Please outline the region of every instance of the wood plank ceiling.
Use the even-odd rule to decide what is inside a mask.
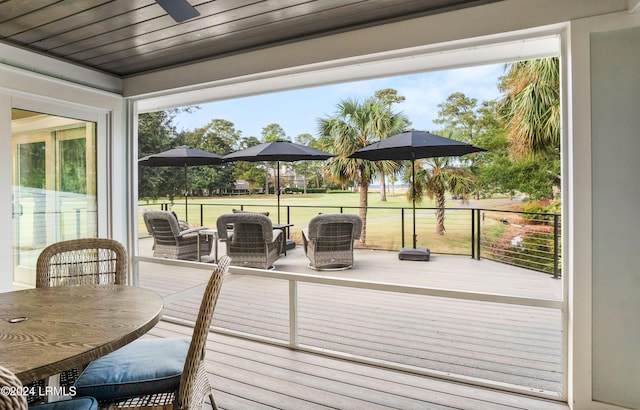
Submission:
[[[420,16],[475,6],[501,0],[218,0],[188,0],[200,13],[199,17],[178,24],[153,0],[0,0],[0,41],[73,62],[118,76],[125,77],[188,63],[323,35]]]

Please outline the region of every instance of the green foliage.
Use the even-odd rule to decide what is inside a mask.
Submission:
[[[554,188],[559,185],[559,174],[560,170],[559,151],[552,149],[533,156],[516,156],[511,154],[518,151],[509,135],[509,130],[505,121],[506,116],[499,110],[504,110],[504,104],[500,105],[495,101],[483,101],[479,108],[475,99],[466,97],[463,93],[454,93],[443,103],[438,105],[440,117],[435,122],[445,125],[452,138],[466,140],[487,150],[483,153],[466,156],[463,163],[475,178],[476,197],[498,194],[506,194],[513,196],[523,193],[534,199],[553,198]]]
[[[328,174],[337,182],[353,181],[359,185],[360,191],[360,216],[363,221],[363,229],[360,241],[366,243],[366,219],[368,199],[367,195],[369,184],[378,172],[379,168],[376,163],[366,160],[347,157],[357,150],[379,140],[379,132],[387,127],[387,121],[391,120],[392,114],[381,102],[374,98],[370,98],[363,101],[349,99],[341,101],[337,106],[336,113],[331,117],[320,119],[318,123],[320,135],[327,138],[322,142],[327,143],[326,150],[337,155],[328,161]],[[383,121],[381,116],[386,116]]]
[[[445,229],[445,205],[446,199],[445,194],[448,192],[455,196],[466,199],[473,190],[474,180],[473,176],[464,168],[454,165],[452,159],[448,157],[442,157],[416,161],[415,181],[412,186],[416,189],[409,189],[406,194],[410,200],[415,190],[415,202],[421,202],[424,195],[435,200],[436,212],[436,233],[439,235],[444,235]],[[411,184],[410,175],[406,175],[406,179],[407,183]]]
[[[501,78],[499,88],[503,95],[499,105],[499,111],[506,121],[509,138],[512,143],[512,153],[521,154],[531,153],[535,154],[555,152],[559,152],[560,142],[560,88],[559,57],[522,61],[509,64],[507,74]]]
[[[554,262],[552,254],[554,243],[552,237],[546,236],[540,236],[530,235],[523,239],[521,246],[514,246],[507,248],[499,259],[505,262],[539,271],[550,273],[554,273]]]
[[[138,158],[167,150],[177,145],[173,120],[178,111],[173,110],[155,112],[140,114],[138,118]],[[140,198],[154,198],[167,197],[172,200],[176,195],[181,195],[181,189],[184,185],[184,176],[180,177],[176,174],[176,170],[166,167],[158,168],[141,166],[138,170],[138,193]]]
[[[229,121],[221,119],[214,119],[203,127],[181,133],[179,137],[184,144],[223,156],[233,151],[233,147],[237,145],[241,133],[235,129],[234,124]],[[233,189],[235,180],[234,173],[234,164],[223,164],[225,165],[191,167],[188,174],[190,194],[197,196],[207,196],[227,190]]]
[[[446,101],[437,105],[440,109],[438,113],[438,118],[434,119],[433,123],[445,125],[446,129],[453,131],[455,130],[460,140],[469,143],[473,143],[477,128],[478,116],[476,112],[477,99],[473,98],[468,98],[464,93],[456,92],[450,95]]]
[[[296,193],[315,194],[326,193],[328,192],[326,188],[307,188],[306,190],[301,188],[292,187],[288,187],[283,191],[286,193]]]
[[[540,201],[535,200],[531,201],[524,201],[519,209],[523,212],[522,217],[530,223],[536,224],[537,223],[546,223],[546,221],[553,221],[554,216],[550,214],[559,214],[561,211],[561,205],[559,200],[547,201]],[[544,215],[549,214],[551,215]]]

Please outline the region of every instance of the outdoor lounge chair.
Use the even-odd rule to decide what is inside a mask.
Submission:
[[[200,255],[209,255],[213,246],[214,239],[213,235],[203,235],[199,238],[198,230],[207,229],[204,227],[199,227],[182,229],[181,225],[175,215],[168,211],[150,210],[143,213],[143,218],[148,231],[154,237],[153,254],[154,257],[188,260],[198,260],[198,241],[200,238]]]
[[[343,269],[350,269],[353,264],[353,244],[355,239],[359,239],[362,231],[362,221],[359,216],[351,214],[320,214],[310,220],[308,228],[302,231],[305,253],[309,260],[309,268],[318,270]]]
[[[273,229],[272,222],[267,216],[256,213],[234,213],[221,215],[217,220],[217,229],[221,240],[226,240],[227,253],[232,259],[232,265],[246,267],[265,269],[271,268],[284,249],[284,235],[282,230]],[[233,224],[233,234],[228,236],[227,228],[229,224]]]

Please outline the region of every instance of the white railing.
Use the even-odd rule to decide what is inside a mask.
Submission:
[[[210,327],[212,331],[219,333],[291,348],[382,367],[486,387],[558,400],[566,400],[565,393],[494,381],[448,372],[429,369],[363,356],[316,347],[299,343],[298,338],[298,283],[307,283],[388,292],[463,300],[468,301],[498,303],[511,305],[555,309],[559,310],[564,323],[566,309],[564,300],[544,299],[437,288],[340,278],[313,274],[293,273],[278,271],[236,267],[231,266],[230,273],[288,281],[289,315],[289,342],[278,339],[215,326]],[[199,269],[211,271],[211,264],[137,256],[134,263],[143,262]],[[194,321],[167,316],[161,320],[184,325],[193,326]],[[566,376],[566,359],[562,369]],[[562,345],[565,350],[566,343],[564,340]],[[562,390],[566,384],[565,375]],[[566,357],[565,351],[561,356]]]

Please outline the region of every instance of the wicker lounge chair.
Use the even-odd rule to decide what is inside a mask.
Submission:
[[[310,220],[308,228],[302,231],[305,252],[310,262],[308,266],[312,269],[319,270],[329,270],[334,269],[339,270],[352,268],[353,262],[353,241],[360,238],[362,227],[362,221],[359,216],[351,214],[320,214]]]
[[[246,267],[266,269],[271,268],[284,249],[284,235],[282,230],[273,229],[272,222],[267,216],[256,213],[234,213],[221,215],[217,221],[217,228],[221,240],[226,240],[227,253],[232,259],[232,265]],[[233,234],[229,237],[226,227],[233,224]]]
[[[198,231],[206,228],[200,227],[181,229],[180,223],[172,212],[166,211],[150,210],[143,213],[143,218],[148,231],[154,237],[153,256],[172,259],[193,260],[198,260]],[[211,235],[203,235],[200,239],[200,255],[209,255],[213,246],[214,237]]]
[[[117,409],[137,408],[152,409],[186,409],[197,410],[203,408],[205,399],[209,397],[213,409],[217,409],[205,364],[206,344],[210,329],[210,325],[220,290],[230,262],[229,256],[222,256],[219,261],[216,268],[211,275],[203,295],[200,307],[191,338],[141,338],[109,354],[91,362],[80,376],[75,385],[78,395],[95,397],[100,403],[100,408]]]

